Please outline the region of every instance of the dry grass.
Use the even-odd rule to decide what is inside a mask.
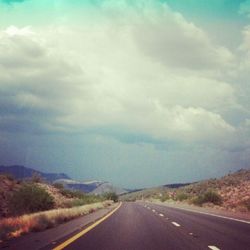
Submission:
[[[110,201],[104,201],[106,202],[101,202],[77,207],[56,209],[27,215],[24,215],[19,217],[7,218],[0,221],[0,239],[7,239],[13,237],[17,237],[23,234],[34,231],[41,231],[55,226],[61,223],[68,221],[77,217],[91,213],[98,209],[106,207],[113,203]]]

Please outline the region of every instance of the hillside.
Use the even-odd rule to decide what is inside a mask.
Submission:
[[[17,191],[25,184],[31,183],[33,184],[32,182],[24,182],[17,180],[14,178],[10,176],[6,175],[0,175],[0,218],[3,217],[9,216],[10,212],[8,204],[10,197]],[[43,189],[52,196],[55,203],[54,204],[54,208],[66,207],[70,205],[70,204],[74,199],[65,195],[62,194],[61,190],[53,186],[46,183],[34,183],[35,186],[36,185],[42,188]]]
[[[35,232],[42,231],[46,229],[54,227],[60,224],[93,212],[99,209],[104,208],[113,204],[112,197],[87,194],[77,191],[67,190],[62,187],[62,185],[56,184],[53,185],[45,182],[34,182],[34,179],[30,180],[18,180],[8,175],[0,175],[0,243],[14,237],[18,237],[29,232]]]
[[[178,187],[179,188],[171,188],[171,185],[152,188],[139,191],[123,195],[119,198],[122,200],[159,199],[157,200],[166,201],[170,200],[174,201],[183,202],[200,206],[210,206],[233,211],[248,212],[250,211],[250,170],[242,169],[234,173],[231,173],[221,178],[217,179],[211,179],[205,180],[191,184]]]
[[[9,174],[16,178],[17,179],[25,179],[30,178],[35,175],[39,176],[45,180],[45,181],[52,182],[58,179],[70,179],[66,174],[62,173],[46,173],[19,165],[14,165],[12,166],[0,166],[0,174]]]
[[[68,190],[57,184],[51,184],[43,182],[35,182],[31,180],[17,180],[11,176],[5,175],[0,175],[0,218],[12,216],[14,215],[15,211],[12,211],[11,207],[11,200],[13,196],[26,186],[31,187],[30,192],[31,193],[38,188],[39,190],[41,189],[47,193],[53,200],[53,204],[52,208],[56,209],[59,208],[69,208],[74,206],[78,206],[95,202],[103,201],[105,199],[104,197],[92,194],[86,194],[82,192],[74,190]],[[21,198],[19,195],[19,201],[25,205],[29,206],[33,202],[39,201],[41,197],[39,193],[32,197],[35,199],[33,201],[29,200],[29,194],[26,192]],[[16,206],[19,207],[19,203],[16,203]],[[39,211],[40,204],[38,208]]]
[[[230,210],[237,211],[245,212],[250,211],[250,170],[242,169],[234,173],[229,174],[219,179],[211,179],[199,182],[199,183],[192,184],[181,189],[185,193],[191,196],[200,195],[209,189],[216,191],[222,198],[222,207]]]
[[[89,181],[79,181],[72,179],[64,173],[47,173],[36,170],[22,166],[18,165],[12,166],[0,166],[0,174],[7,174],[12,176],[19,180],[25,180],[32,179],[34,176],[40,178],[44,181],[51,183],[59,183],[63,185],[65,189],[73,190],[77,190],[85,193],[89,193],[99,195],[101,195],[107,192],[114,192],[118,194],[122,194],[127,192],[127,190],[117,187],[110,183],[105,181],[99,181],[95,180]]]

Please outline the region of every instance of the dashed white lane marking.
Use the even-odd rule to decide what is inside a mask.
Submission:
[[[220,250],[218,247],[214,246],[208,246],[209,249],[216,250]]]
[[[186,208],[182,208],[178,207],[178,208],[176,207],[172,207],[173,208],[182,210],[191,212],[196,213],[207,215],[220,218],[225,219],[226,219],[230,220],[244,223],[249,224],[250,224],[250,221],[247,221],[242,219],[238,219],[230,217],[220,215],[208,213],[206,212],[198,211]],[[172,206],[168,206],[170,207]]]
[[[146,208],[150,209],[152,208],[148,207]]]
[[[176,223],[177,222],[173,222],[171,223],[177,227],[180,227],[180,224]]]
[[[189,233],[189,235],[193,235],[193,233]]]
[[[161,212],[159,215],[160,217],[164,217],[164,216]]]
[[[153,210],[151,211],[155,213],[156,212],[155,209],[151,209]]]

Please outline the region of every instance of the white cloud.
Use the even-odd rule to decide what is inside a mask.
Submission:
[[[143,49],[145,53],[149,55],[153,59],[157,60],[171,67],[180,67],[186,69],[193,69],[206,70],[215,69],[222,66],[223,68],[233,63],[233,54],[225,47],[214,44],[204,30],[198,27],[193,23],[186,21],[180,13],[176,13],[171,10],[165,5],[164,10],[160,13],[154,13],[154,18],[149,18],[145,17],[140,22],[138,26],[135,26],[134,33],[139,47]],[[152,11],[150,11],[148,15],[152,15]]]
[[[234,136],[236,129],[225,120],[224,114],[239,106],[235,93],[235,87],[222,78],[218,79],[216,72],[231,69],[234,56],[227,48],[213,43],[206,32],[192,23],[186,21],[184,17],[165,6],[160,9],[150,9],[146,4],[139,6],[139,12],[129,10],[126,15],[122,10],[122,17],[106,15],[111,12],[110,7],[105,6],[100,10],[102,14],[102,22],[94,21],[82,22],[80,26],[76,24],[64,25],[52,25],[47,27],[19,28],[12,26],[7,28],[0,33],[0,84],[7,104],[12,107],[12,113],[19,113],[15,110],[21,110],[31,116],[30,110],[41,110],[47,114],[46,119],[36,121],[47,130],[70,131],[80,131],[90,127],[113,126],[119,126],[160,139],[169,139],[181,141],[199,141],[216,142],[222,138]]]
[[[18,28],[14,26],[10,26],[6,29],[5,33],[9,35],[10,36],[24,36],[31,35],[34,33],[32,32],[30,27]]]

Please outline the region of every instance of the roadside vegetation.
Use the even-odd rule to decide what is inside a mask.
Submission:
[[[195,204],[196,205],[201,206],[205,203],[211,203],[215,205],[221,205],[222,203],[222,197],[216,192],[211,190],[207,190],[204,194],[201,194],[191,199],[191,203]]]
[[[60,184],[51,185],[42,181],[38,176],[33,176],[30,180],[22,181],[15,180],[12,176],[6,175],[0,175],[0,239],[5,239],[18,236],[28,232],[39,231],[55,226],[61,223],[92,212],[100,208],[106,207],[118,201],[118,196],[114,193],[108,193],[101,195],[88,194],[74,190],[67,190]]]
[[[66,222],[70,220],[93,212],[98,209],[106,207],[111,205],[113,201],[106,201],[102,202],[75,207],[69,208],[65,208],[57,209],[46,211],[25,215],[18,217],[5,218],[0,221],[0,239],[2,240],[14,237],[17,237],[26,233],[31,232],[43,231],[43,230],[57,226],[59,224]]]
[[[108,192],[103,195],[106,200],[112,200],[114,202],[118,202],[118,198],[119,198],[117,194],[114,192]]]
[[[20,188],[11,195],[8,202],[9,206],[10,214],[13,215],[19,215],[41,211],[48,210],[54,208],[54,206],[55,202],[52,196],[44,189],[35,184],[31,183],[23,183]]]
[[[184,203],[197,206],[210,207],[218,208],[235,212],[241,212],[250,213],[250,170],[243,170],[243,169],[233,173],[231,173],[221,178],[215,180],[215,178],[194,183],[177,188],[171,188],[164,186],[153,188],[146,189],[139,191],[130,193],[120,196],[120,200],[126,201],[141,200],[155,201],[156,200],[163,202],[171,202]]]

